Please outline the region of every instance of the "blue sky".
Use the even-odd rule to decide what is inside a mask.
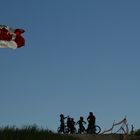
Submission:
[[[1,24],[5,24],[15,28],[22,28],[26,30],[24,34],[26,41],[25,47],[16,50],[8,49],[0,49],[0,125],[12,125],[21,126],[35,123],[40,126],[47,127],[52,130],[56,130],[59,125],[59,114],[63,113],[71,116],[78,120],[82,114],[86,120],[89,111],[93,111],[97,119],[97,124],[101,126],[103,130],[110,127],[115,119],[117,122],[127,115],[129,126],[133,124],[135,128],[140,128],[139,100],[140,98],[140,50],[140,1],[136,0],[119,0],[115,1],[109,0],[66,0],[39,0],[41,1],[27,0],[22,1],[14,0],[1,1],[0,16],[0,20]]]

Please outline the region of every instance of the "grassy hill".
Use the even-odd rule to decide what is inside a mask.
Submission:
[[[86,134],[82,135],[78,134],[70,135],[62,135],[55,133],[52,132],[47,129],[38,128],[36,125],[31,125],[33,126],[27,126],[20,128],[12,127],[6,126],[8,127],[0,127],[0,140],[79,140],[98,140],[124,140],[122,136],[122,135],[117,134],[99,135],[94,135]],[[140,129],[136,130],[133,135],[129,135],[127,139],[128,140],[140,140]]]
[[[42,129],[37,127],[38,126],[28,126],[21,128],[20,129],[15,127],[11,127],[7,126],[8,127],[1,127],[0,130],[0,140],[73,140],[73,137],[72,136],[68,136],[64,135],[56,134],[46,129]]]

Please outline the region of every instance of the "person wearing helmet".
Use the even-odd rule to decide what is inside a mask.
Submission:
[[[85,129],[84,124],[86,124],[86,122],[85,122],[83,117],[81,116],[79,120],[79,122],[78,120],[76,124],[80,125],[79,126],[78,133],[82,134],[83,132],[84,134]]]
[[[96,118],[94,114],[93,116],[93,112],[89,112],[89,116],[87,117],[88,125],[87,132],[90,133],[94,133],[95,135],[95,124]]]

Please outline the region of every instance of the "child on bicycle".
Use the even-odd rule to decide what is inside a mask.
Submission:
[[[63,133],[65,132],[65,119],[68,118],[63,116],[65,115],[62,114],[60,114],[60,132]]]
[[[85,122],[83,117],[81,115],[80,119],[76,124],[80,125],[79,126],[78,134],[79,133],[81,133],[79,134],[84,133],[85,129],[84,124],[86,124],[86,122]]]

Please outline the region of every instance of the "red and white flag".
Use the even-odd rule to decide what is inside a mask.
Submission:
[[[23,29],[15,29],[11,28],[8,26],[4,25],[0,25],[0,48],[10,48],[14,49],[22,47],[25,45],[25,40],[23,36],[22,35],[23,32],[24,34],[25,30]]]

